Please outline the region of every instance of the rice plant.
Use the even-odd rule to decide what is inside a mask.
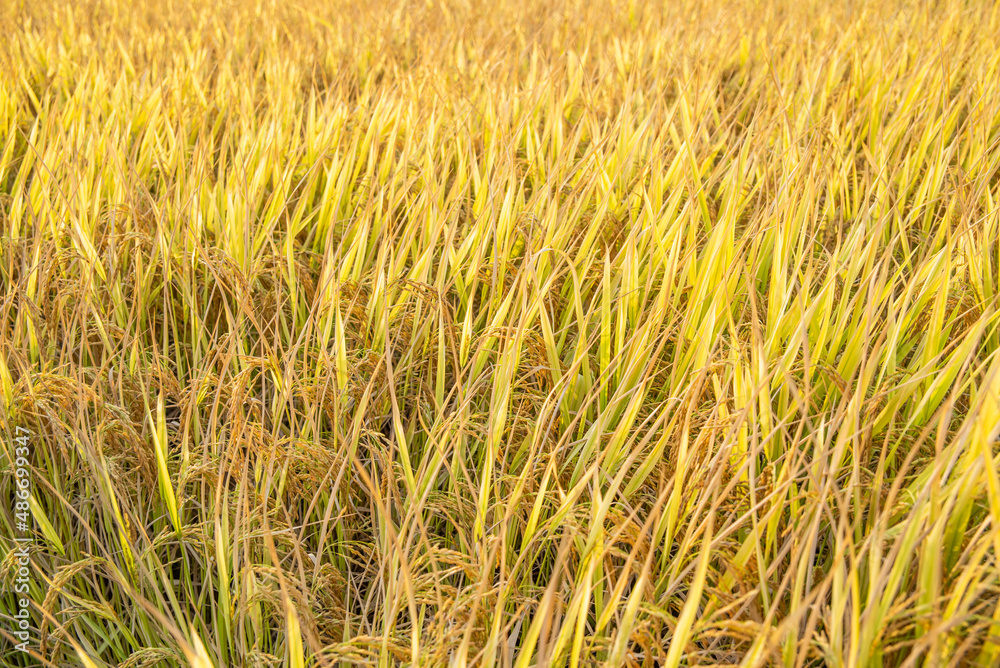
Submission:
[[[2,0],[0,53],[0,665],[102,668],[420,666],[504,668],[612,666],[885,667],[1000,665],[1000,5],[975,1],[607,0],[164,1],[136,7],[123,0]]]

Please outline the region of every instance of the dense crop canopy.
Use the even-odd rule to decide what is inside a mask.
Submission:
[[[0,15],[0,518],[4,539],[22,535],[15,516],[17,436],[31,433],[31,652],[18,652],[13,639],[18,560],[9,540],[0,561],[2,666],[486,666],[806,666],[997,665],[1000,660],[1000,79],[1000,10],[994,2],[942,2],[473,0],[153,2],[138,10],[123,0],[6,2]]]

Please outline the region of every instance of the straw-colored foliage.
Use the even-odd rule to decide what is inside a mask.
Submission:
[[[151,2],[4,0],[0,20],[0,493],[3,538],[15,537],[15,436],[31,431],[31,655],[14,649],[16,556],[3,541],[2,666],[488,666],[996,666],[1000,660],[1000,244],[1000,10],[995,2],[473,0]]]

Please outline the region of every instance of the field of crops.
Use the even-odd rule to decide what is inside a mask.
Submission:
[[[990,1],[660,0],[302,0],[171,0],[134,8],[124,0],[2,0],[0,25],[0,665],[104,668],[406,665],[491,668],[714,665],[867,668],[1000,665],[1000,9]]]

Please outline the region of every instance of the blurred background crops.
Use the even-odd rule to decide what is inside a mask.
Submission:
[[[512,0],[155,2],[4,2],[0,25],[0,532],[13,538],[14,439],[18,427],[33,432],[32,656],[12,648],[15,557],[3,541],[0,664],[7,666],[517,666],[996,666],[1000,660],[1000,315],[1000,9],[992,2],[925,2]]]

